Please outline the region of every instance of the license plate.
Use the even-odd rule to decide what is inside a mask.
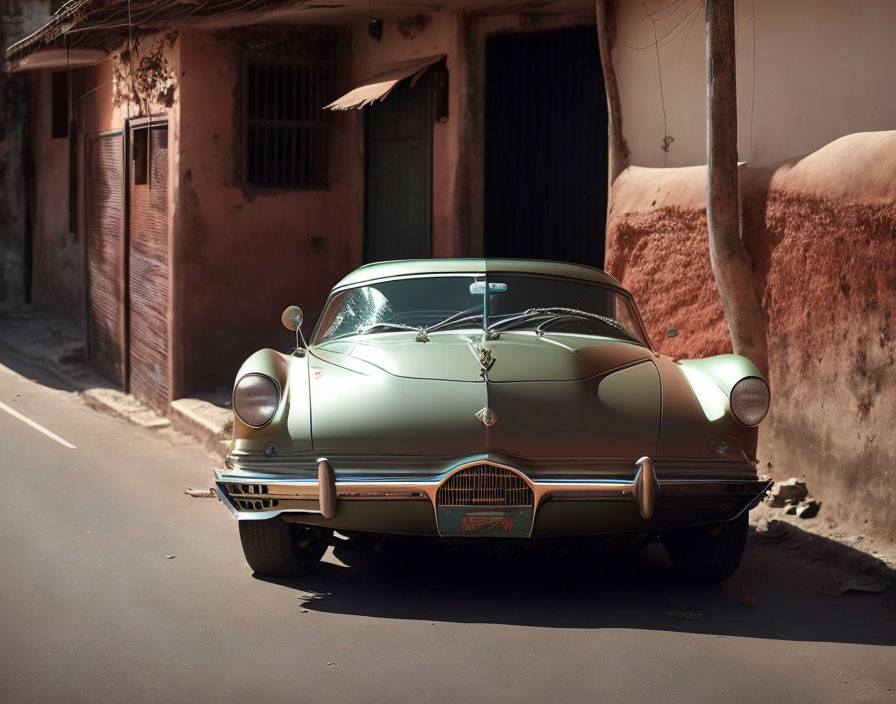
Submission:
[[[484,507],[478,508],[453,506],[453,507],[438,507],[439,532],[442,536],[461,537],[527,537],[531,534],[533,515],[532,507]]]

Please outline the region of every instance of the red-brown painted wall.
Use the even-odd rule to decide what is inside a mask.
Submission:
[[[845,136],[813,154],[768,168],[741,170],[743,238],[754,261],[758,286],[767,321],[773,406],[760,432],[760,468],[778,478],[805,474],[811,491],[824,502],[824,511],[866,532],[896,538],[896,445],[892,429],[896,420],[896,183],[896,131]],[[607,270],[634,291],[652,338],[663,353],[694,358],[731,351],[730,340],[709,263],[705,208],[705,167],[677,169],[628,169],[613,186],[608,232]],[[662,336],[672,327],[682,331],[674,340]]]

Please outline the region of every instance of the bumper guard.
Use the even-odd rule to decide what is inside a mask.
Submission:
[[[262,520],[284,513],[313,513],[327,519],[335,517],[338,502],[368,500],[429,501],[435,509],[438,487],[452,474],[478,462],[465,464],[453,468],[446,476],[423,480],[338,480],[327,458],[319,458],[317,478],[253,477],[225,474],[223,470],[215,470],[215,486],[218,496],[234,516],[242,520]],[[653,460],[647,456],[636,461],[637,471],[633,479],[569,480],[537,481],[530,479],[513,467],[506,468],[521,474],[533,490],[535,511],[546,501],[560,501],[619,500],[636,502],[642,520],[652,518],[657,500],[681,498],[732,499],[751,498],[743,510],[750,510],[762,499],[772,482],[765,479],[658,479]]]

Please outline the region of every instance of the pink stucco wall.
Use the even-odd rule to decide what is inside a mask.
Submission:
[[[75,164],[78,194],[78,215],[74,228],[70,228],[68,211],[69,193],[69,139],[51,137],[52,102],[51,95],[51,71],[42,71],[34,76],[35,93],[33,97],[34,117],[30,128],[35,164],[35,211],[33,241],[34,270],[33,275],[33,302],[38,309],[74,318],[83,316],[86,299],[84,272],[85,264],[87,181],[86,139],[92,134],[122,129],[126,117],[138,118],[145,106],[122,101],[117,94],[116,78],[113,66],[120,60],[116,52],[107,60],[98,65],[72,71],[72,96],[78,130]],[[174,110],[150,103],[149,107],[155,115],[174,114]],[[174,62],[176,53],[173,47],[166,47],[166,56]],[[152,36],[140,41],[141,50],[145,52]]]
[[[378,42],[368,37],[366,22],[357,22],[351,26],[351,54],[346,91],[376,73],[381,66],[394,62],[445,54],[449,76],[448,120],[433,123],[433,196],[432,219],[432,257],[459,256],[468,250],[468,233],[458,212],[464,197],[461,149],[467,123],[467,92],[468,62],[463,50],[465,19],[464,14],[442,10],[417,15],[420,21],[411,32],[407,28],[407,18],[397,13],[382,14],[385,28],[382,40]],[[354,168],[363,169],[363,130],[360,118],[354,127],[358,149]],[[346,113],[336,114],[336,123],[345,120]]]
[[[353,111],[334,113],[331,124],[330,183],[326,190],[245,190],[239,182],[235,161],[240,142],[237,119],[240,54],[231,34],[182,30],[179,37],[179,149],[177,158],[174,227],[174,324],[180,347],[175,375],[183,378],[182,394],[226,384],[243,358],[261,346],[287,346],[291,339],[278,323],[284,306],[298,303],[306,313],[306,333],[311,328],[333,283],[362,263],[364,202],[364,132],[362,112]],[[406,36],[394,28],[399,17],[386,15],[387,32],[379,44],[367,36],[366,22],[346,27],[337,70],[339,89],[347,92],[389,62],[443,53],[448,55],[450,86],[448,121],[433,124],[433,204],[432,241],[433,257],[456,256],[469,253],[468,230],[457,215],[464,199],[460,145],[466,124],[466,58],[461,52],[463,17],[457,13],[434,12],[421,31]]]
[[[58,315],[76,318],[83,314],[84,288],[83,265],[83,233],[70,231],[68,207],[69,175],[69,139],[51,137],[52,112],[51,73],[46,71],[35,77],[35,97],[31,135],[34,159],[38,167],[35,171],[35,208],[33,226],[33,275],[32,302],[37,309]]]
[[[331,183],[327,190],[280,190],[246,191],[238,181],[235,159],[239,144],[236,97],[239,84],[240,56],[228,33],[215,34],[184,30],[180,33],[180,136],[174,200],[174,261],[177,272],[174,282],[176,339],[180,341],[180,370],[184,394],[228,384],[242,360],[260,346],[287,347],[291,338],[279,323],[281,309],[293,303],[303,307],[311,319],[318,313],[331,284],[360,263],[360,228],[363,194],[352,154],[357,148],[352,125],[333,125],[330,164]]]
[[[35,165],[35,208],[33,228],[33,303],[37,309],[75,319],[83,315],[85,302],[84,268],[86,168],[84,135],[120,128],[121,121],[111,99],[111,60],[100,65],[74,71],[72,75],[73,102],[77,107],[76,119],[79,127],[76,165],[79,198],[78,202],[79,216],[74,228],[70,228],[68,207],[69,197],[69,141],[67,137],[55,138],[51,137],[52,103],[52,71],[42,71],[34,76],[33,119],[30,126]],[[87,92],[99,86],[98,91]]]
[[[310,330],[333,283],[362,263],[364,227],[364,119],[360,111],[334,113],[331,124],[329,187],[325,190],[245,189],[239,177],[239,97],[242,49],[237,38],[243,30],[179,29],[177,33],[144,36],[139,45],[140,56],[161,42],[175,81],[174,102],[147,108],[156,117],[169,118],[170,344],[171,385],[175,397],[229,384],[243,358],[261,346],[288,346],[291,337],[279,326],[279,312],[288,304],[298,304],[306,311],[306,332]],[[368,38],[366,16],[349,17],[341,32],[337,69],[338,91],[348,91],[391,62],[445,53],[449,78],[448,119],[433,123],[432,253],[434,257],[475,256],[482,252],[483,87],[484,45],[488,33],[545,29],[578,20],[557,16],[538,21],[515,14],[497,15],[434,9],[410,19],[405,13],[381,12],[386,28],[381,42]],[[38,199],[45,217],[38,238],[43,248],[41,278],[56,299],[69,303],[80,315],[83,298],[83,232],[74,238],[47,234],[60,230],[66,182],[60,164],[67,157],[63,139],[58,145],[41,142],[42,185]],[[126,101],[127,86],[118,52],[109,61],[92,69],[86,88],[96,90],[80,102],[83,134],[122,128],[125,118],[144,114],[147,106]],[[299,26],[244,30],[282,35],[288,43],[290,32],[309,31]],[[59,271],[73,272],[61,287]],[[62,242],[53,254],[54,237]]]

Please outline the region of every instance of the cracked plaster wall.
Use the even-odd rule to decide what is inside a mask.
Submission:
[[[779,479],[804,475],[813,494],[825,502],[820,519],[830,516],[851,524],[856,531],[896,539],[896,445],[892,440],[896,413],[896,159],[896,131],[848,135],[811,154],[762,169],[741,169],[742,235],[755,265],[759,290],[767,321],[772,408],[760,431],[759,468]],[[613,186],[608,231],[607,270],[635,293],[653,341],[664,354],[693,358],[731,352],[730,339],[709,262],[705,207],[705,167],[654,169],[630,167]],[[666,329],[680,329],[678,338],[664,338]]]

